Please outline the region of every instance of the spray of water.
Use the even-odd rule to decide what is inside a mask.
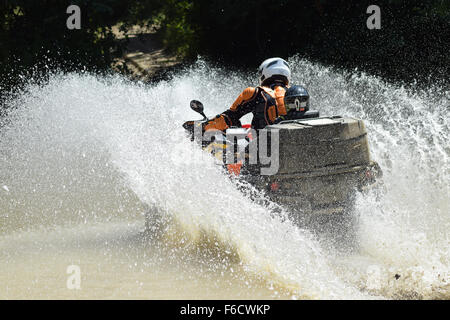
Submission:
[[[310,90],[313,107],[325,115],[345,115],[365,119],[373,157],[384,170],[385,193],[358,196],[356,213],[359,217],[359,253],[341,255],[320,244],[309,231],[298,228],[282,216],[272,214],[271,209],[251,201],[208,157],[186,139],[180,124],[197,116],[187,107],[191,98],[204,101],[207,114],[214,115],[226,109],[243,88],[253,84],[253,75],[241,75],[210,67],[202,61],[169,80],[152,86],[129,82],[118,76],[105,77],[83,74],[55,74],[44,85],[31,81],[26,92],[8,102],[12,111],[2,124],[0,146],[0,229],[4,238],[38,228],[64,225],[69,226],[113,220],[129,224],[150,208],[167,218],[163,224],[166,235],[153,243],[159,246],[207,247],[220,257],[212,259],[213,264],[225,263],[221,257],[232,255],[238,258],[229,264],[247,277],[257,277],[270,286],[274,285],[298,298],[361,298],[380,297],[449,298],[449,199],[448,92],[436,88],[420,92],[392,86],[370,76],[339,72],[294,57],[290,59],[294,77],[292,82],[304,85]],[[190,259],[188,251],[182,257],[181,265]],[[199,259],[211,259],[200,255],[195,255]]]

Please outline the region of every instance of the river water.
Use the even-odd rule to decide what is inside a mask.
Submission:
[[[337,71],[294,57],[289,60],[293,70],[293,83],[302,84],[310,90],[312,108],[320,110],[322,115],[343,115],[361,118],[366,122],[373,159],[383,168],[384,191],[377,194],[358,195],[355,212],[358,217],[358,250],[347,252],[328,246],[308,230],[296,227],[290,221],[271,213],[271,208],[254,203],[229,180],[213,162],[185,138],[181,125],[186,120],[199,118],[188,106],[191,99],[202,100],[209,116],[227,109],[242,89],[255,83],[256,74],[238,74],[210,66],[200,60],[192,67],[169,80],[152,85],[130,82],[119,76],[98,76],[85,73],[53,74],[46,83],[31,79],[27,88],[9,99],[10,113],[0,123],[0,299],[32,298],[95,299],[121,298],[192,299],[450,299],[450,245],[449,89],[407,90],[364,74]],[[145,231],[144,212],[161,217],[157,227]],[[70,265],[79,269],[79,289],[69,286]]]

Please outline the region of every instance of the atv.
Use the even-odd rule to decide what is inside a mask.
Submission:
[[[199,141],[204,149],[223,161],[225,167],[232,176],[238,176],[265,192],[269,199],[287,209],[295,223],[303,225],[312,223],[319,228],[331,219],[339,224],[346,223],[353,219],[351,214],[357,192],[363,192],[375,187],[383,174],[378,164],[370,158],[366,127],[362,120],[343,116],[320,117],[318,111],[299,112],[289,119],[268,126],[257,132],[248,125],[230,128],[225,132],[205,132],[203,128],[208,119],[203,112],[203,103],[193,99],[190,104],[192,109],[202,115],[203,119],[199,121],[187,121],[182,125],[192,140]],[[276,162],[276,170],[265,170],[268,166],[267,158]],[[249,152],[258,139],[259,152]],[[261,154],[261,149],[266,150],[270,156]],[[233,155],[231,160],[224,154]]]

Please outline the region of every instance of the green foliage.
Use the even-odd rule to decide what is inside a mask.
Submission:
[[[185,56],[189,54],[189,50],[195,46],[195,41],[194,32],[189,21],[192,8],[192,1],[187,1],[167,0],[161,12],[161,25],[162,27],[160,31],[164,42],[169,50],[174,51],[181,56]]]
[[[71,1],[49,0],[34,1],[30,0],[3,0],[0,4],[0,88],[4,92],[21,84],[23,80],[37,74],[56,68],[63,70],[75,70],[79,69],[92,70],[105,70],[110,67],[112,61],[121,54],[123,44],[116,41],[111,31],[112,26],[129,14],[133,1],[109,0],[75,0]],[[70,4],[78,5],[81,9],[81,30],[69,30],[66,25],[66,21],[69,16],[65,11]]]
[[[123,32],[137,24],[155,27],[168,49],[186,58],[192,58],[202,55],[232,65],[243,66],[254,69],[262,59],[272,56],[286,57],[297,54],[328,64],[351,68],[359,68],[395,80],[411,81],[416,78],[448,81],[450,62],[450,21],[450,2],[446,0],[379,0],[376,4],[381,7],[382,30],[368,30],[366,26],[367,8],[373,1],[323,0],[226,0],[74,0],[70,1],[52,0],[1,0],[0,5],[0,94],[18,86],[31,76],[56,67],[62,70],[108,70],[113,60],[121,55],[125,43],[114,38],[110,27],[120,22]],[[81,7],[81,30],[70,30],[66,29],[67,8],[71,3]]]
[[[366,9],[373,1],[323,0],[250,0],[246,1],[234,0],[193,0],[180,2],[189,4],[178,10],[175,1],[166,2],[164,25],[166,31],[163,36],[171,49],[177,50],[187,56],[195,57],[199,54],[230,64],[254,68],[265,58],[272,56],[280,56],[287,57],[294,54],[299,54],[318,61],[347,68],[359,68],[394,80],[411,81],[418,79],[423,81],[448,80],[450,64],[449,51],[450,25],[449,21],[450,7],[449,0],[431,0],[426,2],[415,0],[381,0],[376,3],[381,8],[382,30],[367,30],[366,23],[368,16]]]

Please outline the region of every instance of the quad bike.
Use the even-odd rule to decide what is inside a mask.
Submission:
[[[340,229],[340,225],[354,225],[352,211],[356,194],[378,186],[382,173],[379,165],[370,158],[366,127],[362,120],[343,116],[320,117],[318,111],[309,111],[297,113],[290,119],[268,126],[258,132],[245,125],[230,128],[225,132],[204,132],[204,125],[208,120],[203,111],[203,103],[193,99],[190,107],[204,117],[201,121],[186,121],[183,126],[191,139],[201,142],[203,149],[211,153],[217,158],[223,160],[223,164],[231,175],[240,177],[266,193],[269,199],[290,211],[290,218],[299,225],[314,225],[316,229],[324,228],[331,221],[332,228]],[[259,149],[265,148],[271,156],[276,155],[277,169],[269,174],[263,174],[264,169],[267,169],[267,157],[263,162],[259,152],[253,155],[249,150],[256,142]],[[277,150],[272,150],[274,137],[277,142]],[[224,154],[233,155],[231,160]],[[265,139],[260,138],[261,133],[265,135]]]

